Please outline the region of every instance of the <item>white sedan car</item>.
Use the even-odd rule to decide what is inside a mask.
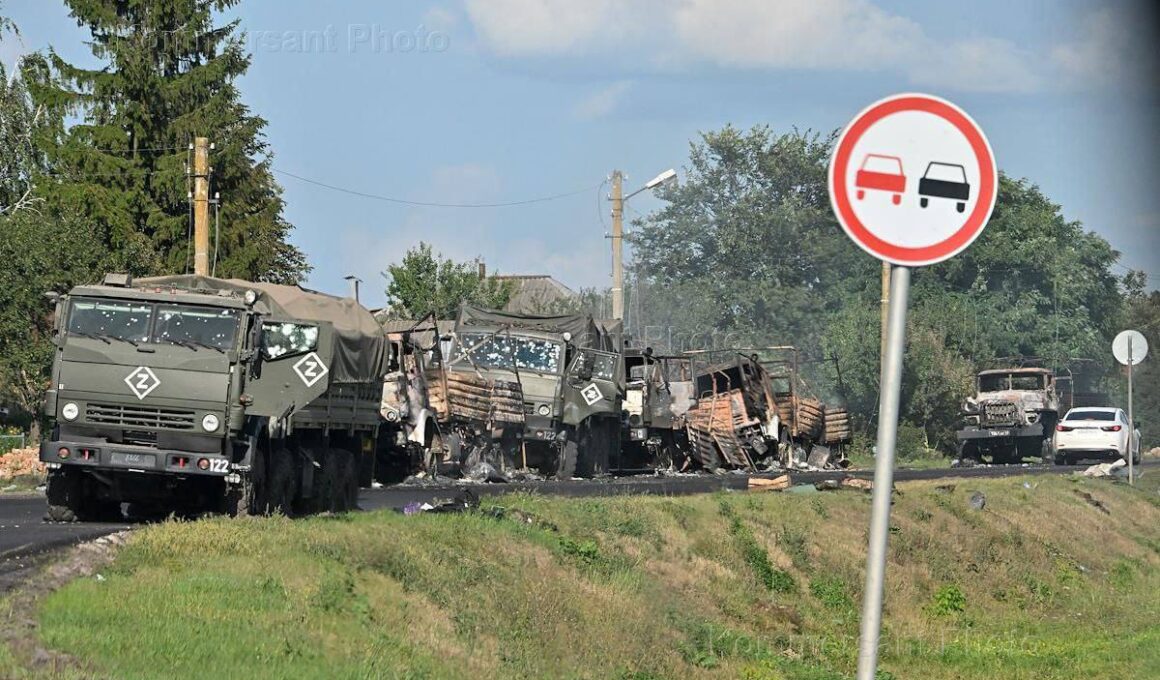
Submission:
[[[1056,464],[1070,464],[1082,459],[1111,459],[1120,458],[1127,460],[1127,451],[1131,450],[1133,463],[1140,463],[1140,434],[1138,430],[1130,426],[1126,413],[1120,408],[1084,407],[1071,409],[1057,425],[1053,440],[1054,459]]]

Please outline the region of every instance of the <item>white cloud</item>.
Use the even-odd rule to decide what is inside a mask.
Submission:
[[[621,80],[602,88],[581,100],[575,107],[574,112],[577,117],[585,120],[589,120],[603,117],[613,112],[618,106],[631,87],[631,81]]]
[[[421,22],[427,30],[449,32],[458,27],[460,19],[459,15],[454,11],[442,6],[437,5],[431,7],[424,13]]]
[[[915,21],[882,8],[868,0],[680,0],[612,4],[611,0],[596,0],[582,3],[571,0],[466,0],[467,13],[484,47],[501,56],[599,56],[607,51],[619,61],[669,70],[705,64],[727,68],[896,72],[913,84],[952,90],[1006,92],[1039,90],[1046,80],[1037,72],[1035,56],[1002,38],[976,37],[943,43],[934,39]]]
[[[614,0],[587,0],[580,2],[573,0],[465,0],[466,11],[482,41],[493,51],[501,55],[564,54],[583,48],[612,26],[617,4]]]
[[[880,64],[896,64],[909,57],[914,45],[922,39],[922,29],[911,20],[891,15],[862,0],[788,0],[776,3],[760,0],[687,0],[676,7],[674,23],[678,40],[693,54],[718,64],[734,66],[801,69],[838,68],[868,69]]]

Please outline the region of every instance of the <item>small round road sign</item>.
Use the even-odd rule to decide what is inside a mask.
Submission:
[[[982,232],[993,210],[997,193],[997,171],[991,147],[979,126],[962,110],[946,100],[923,94],[901,94],[878,101],[857,115],[839,137],[829,169],[829,191],[834,212],[847,235],[864,250],[882,260],[903,266],[922,266],[944,261],[966,249]]]
[[[1138,331],[1128,330],[1120,333],[1113,342],[1113,353],[1118,362],[1126,366],[1130,365],[1134,366],[1143,362],[1148,352],[1148,344],[1145,336]]]

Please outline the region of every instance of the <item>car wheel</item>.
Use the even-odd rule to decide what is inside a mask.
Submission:
[[[965,203],[959,201],[956,205],[957,212],[962,213],[964,212],[965,208]]]
[[[924,198],[920,198],[920,207],[924,208],[928,207],[929,202],[927,198],[923,197]]]

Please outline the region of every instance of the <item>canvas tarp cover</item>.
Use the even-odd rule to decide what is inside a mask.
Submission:
[[[521,329],[531,331],[555,334],[570,333],[575,344],[580,347],[591,347],[613,351],[612,342],[590,316],[584,315],[532,316],[487,309],[467,304],[462,304],[456,326],[457,331],[467,330],[472,327]]]
[[[247,290],[257,290],[262,296],[255,306],[256,311],[272,317],[331,322],[335,331],[334,355],[328,361],[332,382],[344,383],[377,381],[380,376],[385,344],[385,338],[381,327],[369,311],[351,298],[339,298],[294,286],[187,275],[135,279],[134,286],[170,287],[182,290],[213,293],[225,291],[241,295]]]

